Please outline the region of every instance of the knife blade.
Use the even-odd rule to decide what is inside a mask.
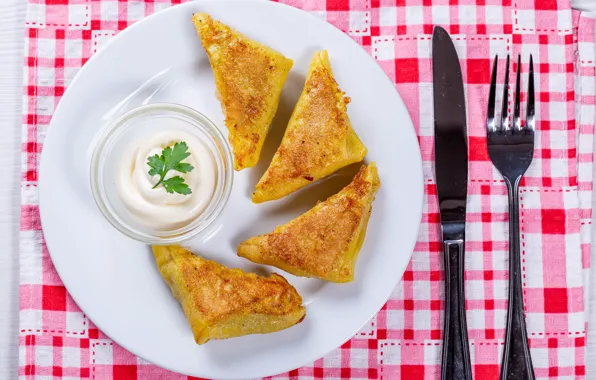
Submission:
[[[435,177],[439,206],[444,253],[445,277],[445,312],[441,379],[446,380],[472,380],[465,308],[464,271],[464,251],[468,164],[468,152],[465,99],[461,69],[456,51],[449,34],[442,27],[435,27],[433,32],[432,51],[435,148]]]

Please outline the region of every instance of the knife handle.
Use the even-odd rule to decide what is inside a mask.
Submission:
[[[442,364],[442,380],[472,380],[465,308],[464,267],[464,239],[444,240],[445,286],[445,310]]]

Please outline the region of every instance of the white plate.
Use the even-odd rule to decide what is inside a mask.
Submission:
[[[45,237],[54,265],[72,297],[92,321],[116,342],[140,357],[171,370],[190,375],[215,378],[253,378],[279,373],[309,364],[349,339],[380,309],[403,274],[415,244],[422,208],[423,187],[421,157],[413,126],[405,107],[393,84],[369,55],[350,38],[334,27],[302,11],[272,1],[195,1],[173,7],[143,20],[123,31],[89,60],[68,88],[55,112],[45,142],[40,168],[40,209]],[[106,121],[135,106],[157,102],[176,102],[201,110],[225,130],[220,106],[215,97],[212,71],[190,20],[192,13],[203,11],[292,58],[295,62],[284,89],[278,112],[258,166],[235,174],[234,185],[230,201],[209,237],[191,242],[191,247],[198,253],[227,265],[253,271],[268,272],[272,269],[258,266],[234,255],[237,244],[247,237],[269,231],[312,207],[316,201],[333,194],[350,181],[356,166],[280,201],[257,205],[251,203],[250,194],[277,147],[292,109],[301,91],[310,60],[315,51],[327,48],[337,81],[352,99],[348,109],[353,126],[370,151],[365,161],[377,161],[382,185],[375,201],[366,239],[357,266],[355,281],[349,284],[335,284],[283,274],[300,292],[307,307],[307,317],[299,325],[278,333],[245,337],[196,345],[182,311],[158,273],[149,248],[120,234],[102,217],[93,200],[89,183],[89,162],[94,135]]]

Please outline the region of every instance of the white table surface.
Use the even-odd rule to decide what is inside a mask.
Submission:
[[[18,242],[20,207],[20,146],[21,132],[22,70],[26,0],[0,0],[0,126],[2,130],[0,137],[0,379],[17,379],[18,363],[18,261],[19,249]],[[587,379],[596,378],[596,328],[591,328],[588,333]],[[590,304],[590,326],[596,327],[596,244],[592,246],[592,266]],[[596,14],[596,0],[571,0],[575,8],[586,10],[590,10]],[[596,238],[596,212],[592,226]],[[596,200],[596,191],[592,199]]]

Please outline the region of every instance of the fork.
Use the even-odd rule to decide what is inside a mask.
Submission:
[[[509,287],[506,332],[500,378],[502,380],[534,380],[535,376],[529,349],[524,313],[521,274],[520,250],[519,199],[519,185],[522,177],[532,161],[534,146],[535,118],[534,83],[533,60],[530,54],[526,115],[526,121],[523,125],[520,116],[520,92],[521,58],[518,54],[515,98],[513,118],[513,125],[508,124],[508,106],[509,54],[506,65],[501,118],[498,124],[495,118],[495,99],[498,56],[495,56],[490,87],[487,118],[486,122],[488,153],[493,164],[503,176],[508,191],[509,213]]]

